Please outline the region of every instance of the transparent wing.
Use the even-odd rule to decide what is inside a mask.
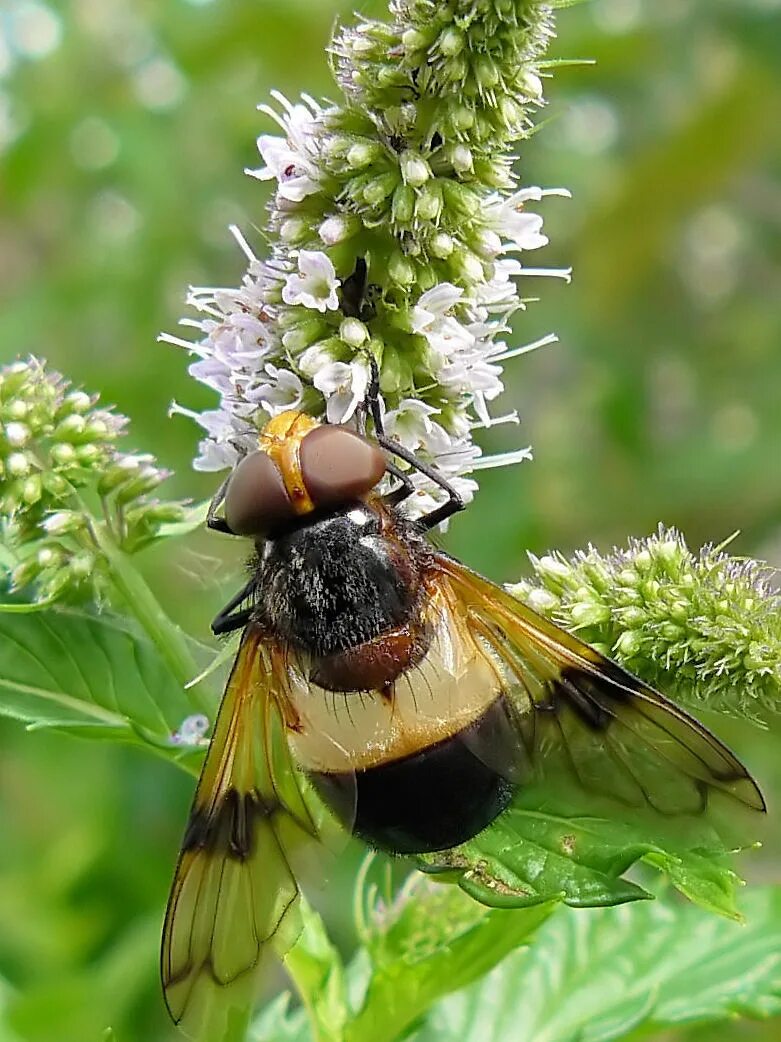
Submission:
[[[720,740],[688,713],[583,642],[533,612],[496,585],[442,554],[436,556],[437,581],[448,599],[451,611],[493,662],[516,724],[520,747],[540,769],[559,752],[582,786],[632,805],[647,804],[663,814],[695,813],[704,809],[710,790],[720,790],[756,810],[765,810],[764,798],[746,768]]]
[[[190,1035],[216,1042],[239,1030],[251,1011],[261,965],[269,954],[282,955],[293,945],[301,929],[298,917],[299,890],[296,878],[297,860],[318,836],[318,827],[289,755],[277,691],[284,690],[283,655],[269,645],[260,631],[250,626],[244,635],[218,715],[212,740],[196,791],[166,911],[161,952],[161,974],[166,1004],[174,1022]]]

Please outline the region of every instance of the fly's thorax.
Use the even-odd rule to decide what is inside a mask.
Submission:
[[[430,552],[414,526],[376,504],[359,500],[341,509],[304,517],[297,525],[258,545],[257,620],[294,647],[319,658],[343,652],[414,621],[421,597],[422,565]]]

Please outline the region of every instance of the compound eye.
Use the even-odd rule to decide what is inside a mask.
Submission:
[[[376,486],[385,472],[386,464],[385,456],[379,447],[356,433],[344,427],[324,425],[307,434],[300,446],[300,459],[303,479],[310,498],[317,508],[345,503],[363,496]]]
[[[244,457],[235,468],[227,488],[224,507],[225,519],[231,531],[237,535],[252,536],[261,536],[280,523],[291,519],[295,514],[281,475],[271,458],[263,451],[255,451]]]

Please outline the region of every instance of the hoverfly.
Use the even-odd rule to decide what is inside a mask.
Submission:
[[[531,768],[543,765],[553,744],[566,749],[568,760],[624,801],[674,815],[703,811],[711,790],[719,790],[754,809],[764,810],[763,797],[747,770],[725,745],[689,714],[575,637],[563,631],[431,544],[425,534],[464,505],[448,482],[383,433],[375,412],[375,441],[343,426],[323,425],[301,412],[287,411],[267,422],[256,450],[241,460],[210,505],[209,527],[255,541],[250,580],[212,623],[215,634],[244,630],[194,800],[166,913],[161,962],[166,1002],[173,1020],[194,1030],[217,1011],[227,1019],[251,1003],[253,982],[265,954],[284,955],[297,938],[297,859],[307,842],[320,836],[311,790],[350,831],[375,847],[397,855],[447,850],[477,835],[503,811]],[[423,471],[447,491],[449,499],[420,520],[408,520],[398,507],[415,491],[408,475],[390,460],[392,455]],[[388,471],[398,483],[383,495],[377,486]]]

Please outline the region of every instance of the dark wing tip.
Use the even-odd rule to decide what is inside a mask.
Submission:
[[[613,720],[623,721],[627,714],[633,713],[653,729],[648,736],[654,735],[682,758],[680,762],[664,751],[660,754],[710,787],[721,791],[756,811],[767,812],[767,806],[760,788],[746,767],[728,746],[694,716],[611,660],[603,658],[588,664],[585,668],[569,667],[562,671],[562,692],[584,722],[593,728],[605,730]],[[684,763],[688,755],[701,765],[702,771],[686,770]]]
[[[586,735],[590,733],[595,741],[609,743],[620,738],[657,761],[656,776],[664,783],[664,768],[686,777],[697,791],[720,791],[756,811],[765,812],[767,807],[761,791],[745,766],[721,740],[689,713],[578,638],[538,615],[504,590],[444,554],[435,555],[434,577],[445,581],[469,628],[487,640],[512,674],[518,677],[540,714],[558,716],[557,709],[566,705]],[[525,684],[525,676],[533,678],[531,686]]]

